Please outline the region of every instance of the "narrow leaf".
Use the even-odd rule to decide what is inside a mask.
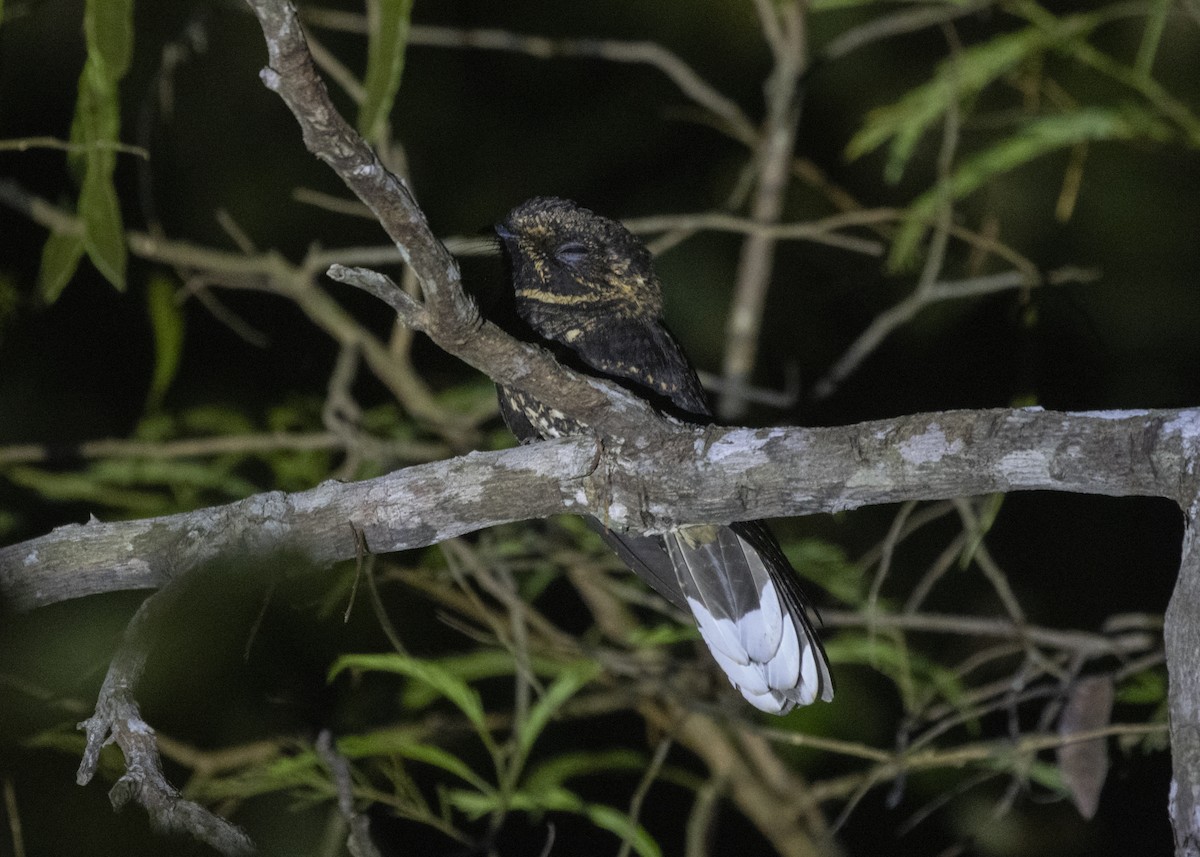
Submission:
[[[525,779],[523,787],[532,792],[544,791],[562,786],[568,779],[615,771],[642,773],[646,769],[647,761],[645,754],[626,749],[613,749],[600,751],[580,751],[561,754],[539,764]]]
[[[330,669],[330,679],[347,670],[396,673],[427,684],[459,708],[490,747],[491,737],[486,727],[482,703],[477,693],[456,675],[438,665],[396,653],[372,655],[350,655],[339,658]]]
[[[862,569],[848,557],[842,547],[820,538],[806,538],[784,544],[784,551],[792,565],[806,578],[814,581],[838,600],[854,606],[860,605],[865,601]]]
[[[884,175],[889,182],[898,182],[921,136],[943,116],[951,103],[967,101],[1026,61],[1047,50],[1076,45],[1082,37],[1105,20],[1099,14],[1081,14],[1060,18],[1047,15],[1041,16],[1030,26],[971,47],[940,63],[929,82],[907,93],[899,102],[870,112],[863,127],[851,140],[846,149],[847,157],[853,159],[872,151],[890,140],[889,155]]]
[[[1170,0],[1154,0],[1147,16],[1142,38],[1134,65],[1137,72],[1143,76],[1149,78],[1151,74],[1153,65],[1164,30],[1167,17],[1172,5]]]
[[[99,64],[102,75],[110,82],[115,84],[127,73],[130,64],[133,46],[133,0],[88,0],[85,9],[84,30],[89,59]]]
[[[383,131],[389,119],[401,81],[410,22],[412,0],[368,0],[368,55],[365,79],[365,97],[359,112],[358,130],[368,141],[376,142],[383,138]]]
[[[658,844],[641,825],[637,823],[627,814],[614,808],[598,804],[584,804],[583,812],[596,826],[614,833],[624,842],[628,842],[634,851],[642,857],[662,857],[662,851]]]
[[[885,176],[892,183],[899,180],[914,148],[923,133],[943,115],[951,102],[972,97],[1028,57],[1044,49],[1047,35],[1039,27],[1028,27],[1019,31],[991,39],[984,43],[966,50],[940,64],[929,82],[911,91],[895,104],[871,110],[863,127],[846,146],[847,158],[855,159],[892,140]]]
[[[961,199],[989,180],[1026,164],[1040,156],[1087,141],[1145,139],[1168,140],[1175,134],[1168,125],[1147,112],[1131,105],[1118,108],[1087,108],[1070,113],[1039,118],[1027,123],[1011,136],[963,161],[949,179],[949,195],[952,200]],[[938,185],[914,200],[895,238],[889,258],[889,266],[894,270],[911,267],[916,256],[916,249],[939,204],[943,203],[945,190]]]
[[[155,365],[148,396],[147,411],[153,411],[159,407],[177,372],[182,354],[184,338],[184,314],[175,299],[175,290],[173,285],[166,277],[156,276],[148,283],[147,306],[155,347]]]
[[[457,790],[446,792],[448,803],[473,818],[478,818],[502,808],[526,812],[567,812],[585,817],[598,827],[614,833],[624,841],[628,841],[635,852],[643,857],[661,857],[662,851],[656,841],[624,812],[605,805],[587,803],[576,794],[564,788],[554,788],[544,791],[520,791],[511,795],[505,807],[496,795],[485,795]]]
[[[472,682],[482,679],[513,675],[517,668],[512,652],[502,649],[482,649],[475,651],[436,658],[429,661],[447,670],[464,681]],[[403,691],[402,702],[407,708],[418,709],[427,706],[436,698],[437,693],[424,684],[411,684]],[[563,662],[533,655],[527,664],[534,674],[540,677],[554,677],[564,670]]]
[[[89,473],[58,473],[25,466],[6,467],[5,476],[7,481],[36,492],[44,499],[68,502],[81,502],[121,509],[132,516],[147,517],[162,514],[167,510],[167,503],[160,492],[125,489],[108,484]]]
[[[931,689],[952,705],[965,704],[966,689],[961,678],[956,673],[913,651],[883,633],[873,634],[846,632],[829,641],[825,646],[828,657],[838,665],[857,663],[872,667],[902,686],[907,681],[915,682],[917,691],[924,695]]]
[[[472,770],[463,760],[443,749],[427,743],[423,743],[410,734],[396,729],[366,734],[342,736],[338,741],[339,752],[353,759],[395,755],[435,766],[463,780],[476,788],[482,793],[490,793],[493,789],[486,781]]]
[[[111,172],[89,165],[78,203],[78,213],[83,220],[85,229],[84,246],[91,261],[105,278],[118,290],[124,290],[127,255],[122,219]]]
[[[567,670],[547,688],[546,692],[530,710],[527,719],[519,726],[518,743],[518,764],[522,764],[539,736],[555,712],[571,697],[599,673],[599,665],[593,662],[581,662]]]
[[[87,0],[84,11],[84,28],[87,57],[79,79],[76,107],[72,123],[71,140],[82,147],[68,159],[82,184],[77,210],[84,227],[81,246],[103,276],[118,289],[124,289],[127,254],[118,197],[113,181],[116,158],[115,144],[119,141],[120,110],[118,84],[129,68],[133,47],[133,0]],[[55,267],[41,275],[43,294],[60,292],[74,272],[74,266],[62,264],[71,258],[62,251],[65,243],[60,241],[53,247]]]
[[[38,277],[38,291],[47,304],[54,302],[74,275],[84,254],[84,244],[81,236],[51,233],[42,248],[41,262]]]

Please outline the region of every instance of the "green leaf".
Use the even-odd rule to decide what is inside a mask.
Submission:
[[[84,252],[84,243],[81,236],[55,233],[50,233],[42,249],[41,263],[38,276],[38,289],[41,296],[48,304],[54,302],[74,275]]]
[[[520,724],[517,736],[518,755],[514,765],[514,770],[520,769],[537,739],[555,712],[569,699],[600,672],[599,664],[588,661],[581,661],[568,668],[555,680],[532,708],[524,722]]]
[[[173,283],[163,276],[154,276],[148,284],[147,305],[155,347],[155,365],[148,396],[147,411],[153,411],[158,409],[177,372],[182,354],[184,338],[184,314],[175,299],[175,289]]]
[[[540,764],[525,777],[524,787],[532,792],[544,791],[561,786],[568,779],[615,771],[643,772],[647,765],[646,754],[627,749],[613,749],[600,751],[583,751],[560,754]]]
[[[931,81],[911,91],[895,104],[875,109],[869,113],[863,127],[848,143],[845,154],[854,160],[892,139],[885,176],[892,183],[899,181],[915,146],[923,133],[944,114],[950,103],[972,97],[1027,58],[1045,49],[1049,36],[1042,28],[1031,26],[1019,31],[993,38],[984,43],[962,51],[956,57],[940,63]]]
[[[397,755],[408,759],[433,765],[467,782],[483,793],[489,793],[494,789],[460,759],[452,754],[436,746],[423,742],[407,730],[396,729],[357,735],[348,735],[338,739],[338,749],[346,756],[353,759]]]
[[[84,223],[84,246],[90,259],[103,276],[118,290],[124,291],[127,255],[123,225],[115,187],[112,182],[112,171],[89,166],[78,201],[78,212]]]
[[[954,672],[897,643],[883,632],[873,635],[854,632],[843,632],[826,644],[825,648],[830,660],[840,665],[854,663],[862,664],[877,670],[894,681],[901,690],[911,683],[913,690],[922,696],[932,691],[952,705],[959,706],[965,702],[965,688],[961,678]]]
[[[201,492],[218,492],[225,497],[240,498],[255,493],[257,486],[220,463],[134,457],[99,459],[80,472],[54,472],[26,466],[13,466],[4,471],[7,479],[36,491],[46,498],[64,501],[82,501],[145,516],[176,511],[181,507],[193,507],[203,501],[207,495]]]
[[[459,655],[453,655],[426,661],[466,682],[480,679],[513,674],[516,668],[511,654],[503,649],[484,649]],[[416,710],[430,705],[440,694],[437,688],[425,683],[413,683],[406,687],[402,696],[402,703],[406,708]]]
[[[118,508],[140,516],[150,516],[166,512],[167,499],[158,491],[141,491],[115,487],[90,473],[57,473],[24,466],[14,466],[6,469],[4,473],[6,479],[16,485],[31,489],[47,499],[61,501],[84,502]]]
[[[1164,30],[1168,14],[1171,10],[1171,0],[1153,0],[1150,10],[1147,16],[1142,38],[1134,65],[1137,73],[1147,78],[1151,75],[1153,65]]]
[[[624,841],[629,841],[633,850],[642,857],[661,857],[662,851],[656,841],[624,812],[605,805],[588,803],[566,788],[555,788],[544,791],[521,791],[512,795],[505,806],[498,797],[458,790],[446,792],[449,804],[476,819],[501,809],[531,812],[544,812],[548,811],[567,812],[584,816],[598,827],[614,833]]]
[[[459,789],[448,789],[443,792],[446,803],[466,814],[470,819],[475,820],[502,807],[503,805],[497,794],[472,791],[466,791]]]
[[[119,290],[124,289],[127,254],[117,192],[112,182],[116,159],[115,144],[119,142],[120,110],[118,84],[129,68],[133,46],[133,0],[87,0],[84,12],[84,28],[87,57],[79,79],[76,108],[72,123],[71,140],[82,148],[68,160],[82,181],[77,210],[83,224],[82,248],[103,276]],[[43,263],[48,257],[53,267],[40,275],[43,294],[57,296],[74,272],[78,257],[72,263],[64,240],[52,241],[51,253],[43,252]]]
[[[97,70],[104,79],[114,84],[127,73],[131,60],[133,44],[133,0],[88,0],[85,10],[84,30],[89,59],[97,64]]]
[[[630,630],[626,641],[629,645],[645,648],[655,648],[672,645],[681,642],[699,639],[699,631],[694,625],[670,624],[663,623],[650,627],[640,626]]]
[[[961,199],[992,178],[1026,164],[1040,156],[1084,142],[1139,139],[1168,140],[1175,136],[1173,128],[1150,113],[1132,105],[1116,108],[1086,108],[1071,113],[1034,119],[1024,125],[1013,135],[963,161],[948,179],[950,200]],[[922,194],[909,208],[894,240],[888,264],[894,270],[911,267],[916,257],[916,249],[939,205],[945,202],[945,190],[939,185]]]
[[[1116,700],[1121,703],[1145,705],[1162,703],[1167,697],[1167,688],[1166,675],[1159,669],[1150,669],[1132,675],[1121,682],[1116,695]]]
[[[188,432],[222,435],[247,434],[255,431],[255,425],[246,415],[232,408],[216,405],[202,405],[184,411],[180,418],[183,429]]]
[[[439,665],[397,653],[366,655],[349,655],[339,658],[330,669],[329,675],[330,681],[343,671],[352,670],[371,672],[388,672],[403,675],[428,685],[459,708],[472,724],[488,746],[492,748],[492,740],[486,726],[483,706],[478,694],[456,675]]]
[[[1029,780],[1061,796],[1066,797],[1070,796],[1070,791],[1063,779],[1062,773],[1058,765],[1053,763],[1038,760],[1030,764],[1026,770]]]
[[[254,764],[230,776],[207,778],[198,778],[188,786],[194,797],[204,800],[218,800],[230,798],[246,798],[281,791],[310,791],[320,795],[330,795],[334,791],[328,775],[314,752],[308,751],[293,756],[277,758],[266,762]]]
[[[865,598],[862,582],[863,576],[861,568],[848,558],[843,548],[821,538],[806,538],[798,541],[786,543],[783,547],[787,557],[792,564],[804,577],[812,580],[843,603],[858,606],[864,602]]]
[[[596,826],[614,833],[624,842],[628,841],[634,852],[643,857],[661,857],[662,853],[661,848],[643,827],[637,823],[626,813],[601,804],[585,804],[582,811]]]
[[[488,678],[515,674],[516,665],[511,653],[502,649],[484,649],[464,654],[448,656],[429,661],[467,682]],[[404,706],[413,709],[420,709],[430,704],[438,693],[427,685],[412,684],[405,689],[402,699]],[[546,677],[557,675],[562,668],[561,662],[533,656],[529,665],[535,675]]]
[[[413,0],[368,0],[368,55],[365,79],[365,97],[358,116],[358,130],[369,142],[377,142],[385,137],[384,132],[401,82]]]
[[[107,484],[117,486],[160,485],[178,491],[187,489],[204,490],[216,490],[229,497],[240,499],[256,492],[258,486],[216,461],[197,462],[179,459],[162,459],[131,457],[98,460],[87,469],[88,475]]]

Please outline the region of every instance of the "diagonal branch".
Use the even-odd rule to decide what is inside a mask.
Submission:
[[[501,372],[511,385],[544,400],[556,400],[561,410],[589,425],[601,426],[612,436],[652,433],[661,420],[649,406],[623,390],[564,369],[546,352],[512,338],[480,316],[478,308],[462,288],[459,266],[443,244],[435,237],[405,180],[389,172],[373,150],[337,112],[314,65],[294,6],[279,0],[248,0],[260,22],[268,48],[270,65],[259,74],[266,86],[279,94],[299,123],[306,148],[330,166],[354,194],[369,207],[419,281],[424,298],[422,313],[410,306],[407,314],[436,344],[483,372]],[[377,279],[363,276],[346,278],[351,284],[381,286]]]

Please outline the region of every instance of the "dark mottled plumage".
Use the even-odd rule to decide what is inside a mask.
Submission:
[[[517,313],[534,334],[577,369],[618,382],[663,410],[687,421],[710,424],[713,418],[695,371],[662,322],[662,295],[647,248],[620,224],[560,198],[535,198],[515,208],[497,228],[511,269]],[[703,638],[731,681],[754,706],[773,713],[785,713],[796,705],[832,697],[832,683],[823,649],[807,618],[805,601],[794,572],[773,537],[761,522],[689,526],[655,537],[616,533],[590,517],[588,522],[630,567],[667,598],[695,616]],[[552,407],[518,391],[501,387],[500,400],[504,420],[521,442],[582,432],[588,429]]]

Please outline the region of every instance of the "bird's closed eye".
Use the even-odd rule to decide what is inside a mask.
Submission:
[[[566,265],[573,266],[583,261],[588,256],[588,249],[586,245],[580,242],[568,242],[559,246],[555,251],[555,258],[560,262]]]

